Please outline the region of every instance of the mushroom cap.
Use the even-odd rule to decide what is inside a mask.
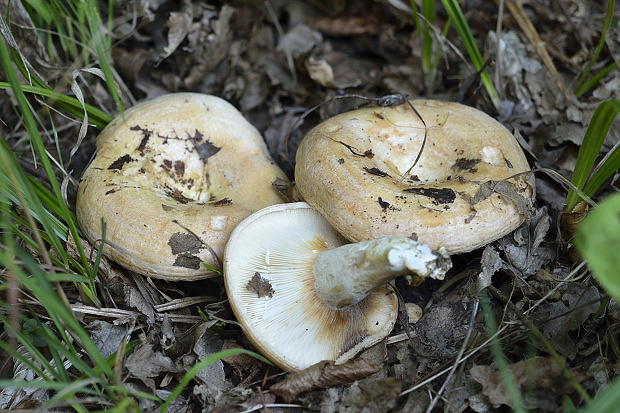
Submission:
[[[385,338],[393,328],[398,312],[398,304],[396,296],[388,285],[376,289],[360,302],[340,310],[328,307],[319,298],[314,287],[314,263],[318,254],[322,251],[342,245],[346,242],[319,213],[303,202],[270,206],[250,215],[235,228],[226,247],[224,259],[224,280],[230,304],[247,337],[257,349],[278,366],[289,371],[297,371],[323,360],[335,360],[340,363],[350,359],[363,349],[373,345]]]
[[[101,219],[106,223],[104,254],[129,269],[147,276],[172,280],[190,280],[210,277],[218,274],[206,269],[203,263],[216,267],[217,263],[207,245],[220,258],[232,229],[243,219],[258,209],[282,201],[272,184],[277,178],[286,179],[285,175],[274,163],[259,132],[229,103],[218,97],[194,93],[173,93],[136,105],[112,121],[97,138],[98,152],[82,177],[78,191],[76,210],[78,221],[87,238],[93,243],[102,238]]]
[[[348,239],[355,242],[391,235],[409,236],[434,249],[444,247],[451,254],[474,250],[512,231],[522,223],[533,204],[534,190],[531,174],[516,175],[530,170],[524,154],[513,135],[497,121],[479,110],[456,103],[427,100],[414,100],[410,102],[425,122],[427,139],[418,163],[409,171],[419,153],[425,133],[424,125],[408,104],[385,107],[368,107],[337,115],[319,124],[304,137],[297,151],[295,172],[296,184],[304,200],[324,215],[334,228]]]

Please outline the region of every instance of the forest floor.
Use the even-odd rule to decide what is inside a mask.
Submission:
[[[423,71],[421,38],[414,25],[408,1],[341,0],[196,2],[148,1],[117,1],[115,13],[113,68],[119,73],[121,97],[126,106],[170,92],[189,91],[212,94],[230,101],[261,132],[275,161],[294,182],[295,150],[306,132],[325,118],[372,103],[360,97],[375,98],[389,94],[454,101],[480,109],[502,122],[519,140],[532,167],[552,170],[569,179],[588,123],[599,102],[620,97],[620,76],[615,71],[578,99],[571,92],[598,43],[606,10],[604,3],[561,0],[521,1],[523,17],[531,21],[534,33],[507,7],[500,18],[496,2],[465,1],[463,10],[501,100],[499,108],[494,107],[453,26],[444,31],[448,19],[439,2],[432,32],[435,67],[428,74]],[[419,304],[424,313],[416,323],[401,315],[389,338],[365,356],[379,367],[373,374],[343,368],[327,381],[316,369],[279,386],[285,390],[269,391],[272,385],[286,379],[286,372],[243,354],[212,363],[189,383],[170,411],[248,412],[253,411],[398,412],[448,411],[453,412],[507,411],[516,408],[497,361],[505,359],[524,408],[544,412],[565,411],[584,404],[583,391],[593,398],[619,373],[620,348],[617,343],[620,307],[611,301],[572,251],[560,228],[567,188],[545,173],[536,172],[536,202],[529,223],[485,248],[453,257],[453,267],[444,281],[426,281],[416,288],[398,279],[395,285],[403,302]],[[164,398],[195,362],[226,348],[253,348],[235,322],[221,278],[176,283],[144,279],[105,259],[101,264],[102,308],[79,313],[86,304],[69,283],[64,292],[83,324],[106,355],[115,352],[128,333],[140,343],[126,358],[121,378],[125,386]],[[46,79],[60,88],[73,63],[60,64],[46,55],[47,51],[16,29],[15,38]],[[114,116],[118,112],[106,85],[94,77],[80,86],[87,102]],[[96,129],[90,128],[68,167],[77,183],[95,149]],[[62,156],[68,160],[80,126],[57,117]],[[33,406],[49,397],[44,389],[13,396],[12,407]],[[616,26],[609,34],[601,60],[619,60],[620,34]],[[6,125],[14,121],[8,113],[9,95],[0,96],[5,125],[0,125],[3,136],[11,136]],[[615,124],[604,143],[605,152],[619,140],[619,130]],[[160,408],[156,400],[138,399],[143,412]],[[605,185],[597,199],[615,190],[612,182]],[[74,206],[76,186],[69,184],[68,199]],[[18,153],[20,141],[8,139]],[[495,319],[496,336],[488,319]],[[538,36],[539,44],[532,44],[532,35]]]

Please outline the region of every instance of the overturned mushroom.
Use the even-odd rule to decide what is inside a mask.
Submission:
[[[274,163],[259,132],[229,103],[214,96],[192,93],[176,93],[162,96],[135,106],[114,120],[102,131],[97,140],[98,152],[81,179],[76,207],[79,224],[89,240],[94,243],[102,238],[102,218],[106,224],[104,254],[129,269],[148,276],[173,280],[186,280],[210,277],[216,274],[203,265],[217,266],[214,255],[221,256],[230,232],[243,219],[258,209],[282,201],[271,183],[277,179],[286,179],[284,174]]]
[[[400,275],[415,274],[420,280],[428,276],[441,279],[452,264],[444,251],[437,252],[406,237],[390,236],[349,245],[319,213],[304,202],[269,206],[253,214],[241,222],[233,231],[226,247],[224,259],[224,275],[227,294],[232,308],[246,335],[258,350],[283,369],[296,371],[323,360],[347,361],[360,351],[378,342],[387,336],[395,323],[398,307],[397,297],[386,283]]]
[[[469,251],[480,247],[512,231],[524,221],[533,204],[534,188],[527,161],[515,138],[501,124],[482,112],[460,104],[427,100],[416,100],[396,106],[363,108],[339,115],[322,122],[305,136],[297,152],[295,175],[297,186],[305,201],[318,210],[348,240],[357,241],[392,235],[410,236],[435,249],[443,246],[451,254]]]

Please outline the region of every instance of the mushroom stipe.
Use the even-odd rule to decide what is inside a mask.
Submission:
[[[445,251],[435,251],[406,237],[390,236],[349,245],[318,212],[304,202],[269,206],[249,216],[234,229],[227,244],[224,257],[224,280],[230,304],[247,337],[259,351],[283,369],[291,371],[300,370],[323,360],[335,360],[339,363],[350,359],[360,352],[385,338],[393,328],[398,312],[398,301],[388,282],[401,275],[415,275],[420,280],[426,277],[441,279],[452,265]]]

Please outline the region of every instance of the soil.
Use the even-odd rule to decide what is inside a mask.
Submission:
[[[417,322],[402,311],[390,337],[354,362],[339,366],[324,362],[294,376],[245,354],[216,361],[198,374],[175,401],[173,411],[249,412],[254,411],[391,412],[445,411],[456,412],[510,411],[514,406],[501,373],[502,361],[491,349],[496,338],[525,408],[550,413],[585,404],[580,388],[593,398],[619,372],[618,305],[609,299],[573,251],[569,235],[560,231],[566,186],[544,173],[546,167],[569,179],[592,112],[602,100],[619,98],[618,72],[610,73],[579,99],[571,91],[592,57],[601,33],[606,4],[565,0],[523,0],[521,17],[529,20],[541,44],[532,44],[532,32],[509,3],[500,17],[496,3],[476,0],[460,3],[501,100],[495,108],[452,25],[439,2],[432,33],[436,70],[424,74],[421,42],[407,0],[346,0],[200,2],[147,0],[115,2],[112,59],[123,106],[171,92],[190,91],[212,94],[229,100],[261,132],[275,161],[294,182],[295,151],[304,134],[321,120],[357,107],[377,104],[377,98],[390,94],[455,101],[480,109],[502,122],[518,138],[535,172],[537,196],[529,221],[509,235],[481,249],[452,257],[453,267],[444,281],[428,280],[414,287],[399,279],[395,284],[402,305],[415,302],[423,311]],[[99,276],[101,307],[95,313],[82,310],[79,292],[66,284],[67,299],[105,355],[114,353],[127,333],[139,343],[125,359],[121,382],[129,389],[166,398],[185,373],[198,362],[223,349],[240,347],[254,350],[239,328],[229,307],[221,277],[191,282],[170,282],[146,279],[104,259]],[[76,142],[80,125],[54,113],[65,169],[71,173],[67,199],[74,205],[78,179],[94,153],[98,130],[90,126],[82,142]],[[73,62],[61,62],[27,34],[27,18],[14,37],[36,70],[52,85],[68,94]],[[76,76],[85,101],[113,115],[119,113],[105,84],[95,75],[84,71]],[[5,121],[0,131],[36,177],[23,141],[6,126],[18,123],[9,110],[10,95],[2,93],[0,103]],[[620,38],[616,26],[609,35],[598,61],[603,65],[619,58]],[[135,396],[143,412],[158,409],[161,403]],[[607,137],[602,154],[619,140],[617,123]],[[603,198],[614,189],[614,181],[606,183],[595,199]],[[22,397],[44,402],[46,392]]]

